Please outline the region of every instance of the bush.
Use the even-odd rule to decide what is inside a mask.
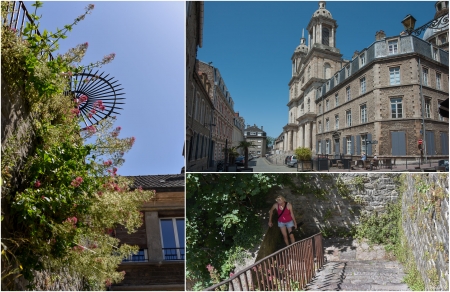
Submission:
[[[309,148],[301,147],[300,147],[295,150],[295,155],[296,155],[298,160],[301,161],[311,160],[312,156],[312,153],[310,149]]]

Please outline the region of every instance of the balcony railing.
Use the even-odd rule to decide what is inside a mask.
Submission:
[[[23,31],[25,27],[27,22],[34,24],[34,22],[32,18],[28,12],[25,5],[23,1],[12,1],[12,5],[8,5],[6,17],[3,18],[2,21],[3,26],[7,26],[12,29],[16,30],[17,35],[22,36]],[[51,53],[49,53],[49,60],[53,60],[53,57]],[[34,32],[40,36],[41,35],[38,29]]]
[[[179,248],[162,248],[163,252],[164,260],[169,260],[167,261],[174,260],[184,260],[185,258],[185,248],[183,247]]]
[[[304,290],[305,286],[309,283],[316,273],[324,264],[324,255],[322,245],[322,234],[319,233],[311,237],[297,242],[270,255],[241,271],[235,274],[230,278],[222,282],[208,288],[204,291],[213,291],[217,290],[222,291],[226,290],[239,291],[295,291]]]
[[[140,249],[137,254],[134,254],[122,260],[124,261],[121,262],[148,262],[148,254],[147,249]]]

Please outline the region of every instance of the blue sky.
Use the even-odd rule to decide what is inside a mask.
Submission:
[[[125,104],[117,117],[116,126],[122,126],[121,137],[135,137],[136,141],[132,149],[124,157],[126,162],[117,172],[122,175],[177,174],[185,164],[182,154],[185,134],[184,120],[185,44],[185,2],[45,2],[37,14],[42,15],[40,30],[46,29],[52,31],[72,22],[77,16],[81,15],[88,4],[95,4],[95,9],[68,34],[68,38],[60,42],[60,52],[64,53],[70,48],[87,41],[89,45],[83,64],[100,60],[106,55],[114,52],[116,56],[113,62],[101,68],[99,72],[106,71],[120,83],[124,89]],[[29,11],[34,11],[33,2],[25,2]]]
[[[268,136],[277,137],[288,120],[288,83],[291,77],[291,57],[295,49],[299,45],[303,30],[308,24],[312,15],[318,8],[318,1],[304,2],[205,2],[204,17],[203,46],[198,52],[198,59],[205,62],[213,62],[213,66],[218,68],[235,103],[235,111],[245,118],[246,124],[263,126]],[[380,30],[384,30],[387,36],[398,35],[403,29],[401,22],[408,13],[416,18],[416,28],[431,20],[435,15],[434,1],[382,2],[326,1],[326,7],[337,22],[336,45],[345,59],[351,59],[353,53],[369,46],[375,41],[375,33]]]

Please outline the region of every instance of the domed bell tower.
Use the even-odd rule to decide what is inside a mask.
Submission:
[[[314,12],[310,21],[307,27],[308,35],[308,41],[309,49],[311,49],[314,45],[319,44],[319,46],[322,46],[334,48],[336,47],[336,35],[337,23],[332,17],[331,13],[326,9],[326,1],[319,1],[319,9]]]

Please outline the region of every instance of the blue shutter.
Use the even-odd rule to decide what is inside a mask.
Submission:
[[[325,146],[326,141],[324,141],[326,140],[322,141],[322,154],[326,154],[325,149],[326,144]]]
[[[353,154],[354,154],[353,150],[354,152],[354,143],[355,145],[354,140],[354,136],[351,136],[351,146],[350,153]]]
[[[405,132],[403,131],[400,131],[396,132],[391,132],[392,151],[392,155],[406,155],[406,143]]]
[[[359,135],[357,136],[356,137],[356,154],[359,155],[361,154],[361,136]]]
[[[441,154],[444,155],[448,155],[449,153],[448,134],[444,132],[441,132],[440,139],[441,137]]]
[[[195,156],[195,160],[197,160],[198,154],[199,139],[199,135],[197,133],[196,145]]]
[[[367,146],[366,144],[366,149],[367,153],[366,154],[370,156],[372,155],[372,144],[368,144]],[[369,132],[367,135],[367,139],[368,141],[372,141],[372,136]]]
[[[345,155],[347,152],[347,147],[346,138],[344,137],[342,138],[343,148],[343,154]]]
[[[337,139],[332,140],[334,141],[335,159],[336,158],[338,158],[340,153],[340,147],[339,140]]]
[[[427,155],[435,155],[435,149],[434,132],[432,131],[426,131],[426,145]]]
[[[316,140],[316,154],[319,153],[319,141],[321,140]]]

